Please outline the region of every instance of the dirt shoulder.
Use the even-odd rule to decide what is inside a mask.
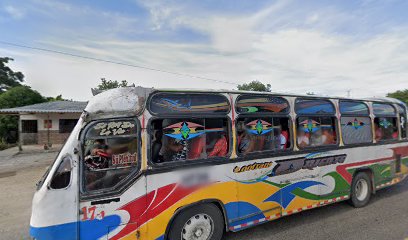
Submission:
[[[36,184],[45,172],[47,167],[53,162],[57,154],[57,150],[45,152],[43,151],[28,151],[17,154],[17,150],[9,149],[5,152],[1,151],[0,156],[0,239],[29,239],[29,223],[31,212],[31,201],[36,188]]]

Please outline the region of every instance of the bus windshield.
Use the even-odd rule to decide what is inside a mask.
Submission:
[[[122,182],[125,178],[138,169],[139,166],[137,125],[134,120],[119,119],[121,120],[115,120],[103,121],[92,124],[86,131],[83,148],[83,187],[86,192],[103,191],[111,189],[115,187]]]

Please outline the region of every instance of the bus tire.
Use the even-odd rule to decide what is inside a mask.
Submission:
[[[181,211],[175,218],[172,223],[170,227],[169,232],[167,239],[172,240],[188,240],[192,239],[203,240],[221,240],[223,236],[225,227],[224,226],[224,221],[223,216],[221,211],[218,207],[213,204],[201,204],[199,205],[193,206]]]
[[[351,189],[351,194],[349,202],[352,206],[356,208],[360,208],[365,206],[369,203],[372,193],[371,180],[368,174],[364,172],[358,172],[353,179]]]

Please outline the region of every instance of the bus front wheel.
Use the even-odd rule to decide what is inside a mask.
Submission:
[[[184,210],[177,215],[174,220],[170,228],[169,234],[167,239],[176,240],[221,240],[223,236],[224,230],[224,220],[221,212],[219,208],[213,204],[201,204],[196,206],[190,207]]]
[[[353,179],[351,189],[351,196],[349,201],[352,206],[356,208],[360,208],[365,206],[369,203],[372,193],[371,182],[370,178],[368,174],[364,172],[358,172]]]

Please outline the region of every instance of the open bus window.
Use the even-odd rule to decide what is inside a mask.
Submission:
[[[289,119],[286,117],[248,117],[244,118],[239,118],[236,123],[237,133],[238,134],[237,141],[238,142],[237,147],[238,154],[243,155],[253,152],[272,151],[278,151],[288,149],[290,148],[289,124]]]
[[[376,117],[374,121],[375,134],[375,138],[378,143],[378,141],[391,140],[397,140],[399,136],[397,124],[397,118],[393,117]]]
[[[121,182],[138,168],[138,148],[137,125],[132,121],[119,121],[101,122],[93,125],[86,133],[84,145],[83,170],[84,187],[86,191],[95,191],[112,188]]]
[[[301,148],[318,146],[331,145],[337,144],[337,136],[335,122],[335,117],[299,117],[297,120],[297,143],[300,149]]]
[[[203,159],[215,157],[227,157],[229,146],[228,123],[227,119],[223,118],[209,118],[207,119],[158,119],[153,121],[152,124],[153,138],[151,144],[151,159],[154,163],[171,162],[188,160]]]
[[[68,187],[70,183],[71,177],[71,169],[72,171],[71,158],[69,157],[64,157],[61,162],[53,176],[50,184],[50,188],[55,189],[62,189]]]

